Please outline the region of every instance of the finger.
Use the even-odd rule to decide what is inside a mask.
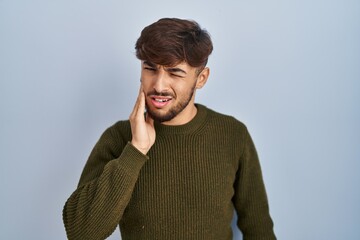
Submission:
[[[144,113],[145,103],[145,95],[142,84],[140,85],[139,94],[139,106],[137,107],[142,108],[139,110],[142,110],[142,114]]]
[[[134,106],[131,115],[130,113],[130,117],[135,117],[138,112],[140,106],[139,106],[142,100],[141,101],[143,91],[142,88],[142,84],[139,89],[139,92]]]
[[[139,101],[138,108],[136,114],[137,115],[140,117],[144,118],[145,104],[145,96],[144,92],[141,92],[139,97]]]

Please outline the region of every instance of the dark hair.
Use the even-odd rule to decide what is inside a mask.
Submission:
[[[201,28],[197,22],[190,20],[186,20],[174,18],[163,18],[146,27],[142,30],[141,35],[137,41],[135,46],[137,59],[144,60],[160,65],[167,66],[173,66],[184,61],[193,67],[202,67],[206,66],[209,56],[213,49],[212,41],[207,31]]]

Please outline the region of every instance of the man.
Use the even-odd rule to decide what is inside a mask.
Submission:
[[[246,128],[243,124],[232,117],[220,114],[194,102],[196,90],[204,86],[209,76],[209,68],[205,66],[213,48],[209,35],[196,22],[178,19],[162,19],[144,28],[136,44],[136,55],[141,61],[141,84],[139,94],[129,120],[118,122],[105,131],[93,149],[85,166],[76,190],[66,202],[63,212],[63,217],[68,239],[105,239],[112,233],[119,223],[123,240],[142,239],[186,239],[207,240],[232,239],[231,222],[234,208],[238,215],[238,225],[243,234],[245,240],[276,239],[273,230],[273,223],[269,214],[268,204],[259,163],[254,145]]]

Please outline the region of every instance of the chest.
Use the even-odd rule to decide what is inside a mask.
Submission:
[[[168,203],[180,207],[192,207],[196,208],[207,207],[214,207],[229,204],[234,193],[233,186],[237,169],[238,160],[236,152],[229,147],[230,143],[223,139],[210,139],[200,136],[190,138],[159,138],[148,154],[150,158],[141,170],[139,178],[133,194],[133,200],[137,201],[144,199],[150,200],[156,205],[163,207]]]

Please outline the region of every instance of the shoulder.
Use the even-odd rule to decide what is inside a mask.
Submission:
[[[222,140],[224,142],[230,142],[238,146],[242,146],[246,141],[249,135],[248,130],[245,124],[241,121],[237,119],[233,116],[221,113],[211,109],[204,106],[200,106],[206,108],[207,113],[206,132],[210,135]]]
[[[207,133],[210,138],[216,138],[218,142],[222,143],[219,145],[236,155],[238,160],[244,150],[249,137],[249,133],[246,125],[241,121],[237,119],[233,116],[217,112],[217,111],[207,108],[207,120],[208,118],[207,127]]]
[[[116,122],[107,128],[106,128],[101,137],[100,140],[107,142],[114,142],[118,143],[121,142],[125,143],[129,141],[131,138],[131,129],[130,124],[128,120],[121,120]]]
[[[119,120],[109,127],[112,131],[126,131],[130,129],[130,124],[129,120]]]
[[[199,106],[206,108],[208,116],[209,116],[209,123],[214,124],[218,127],[219,127],[225,130],[226,129],[233,131],[239,132],[239,131],[244,133],[247,131],[247,127],[244,123],[233,116],[225,114],[219,112],[202,105]]]

